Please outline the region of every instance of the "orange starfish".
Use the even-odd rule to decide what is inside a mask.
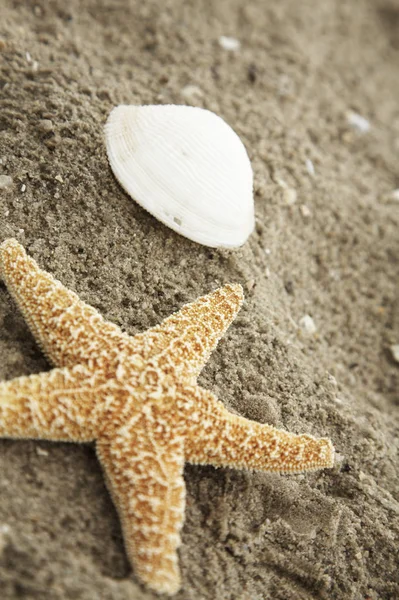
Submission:
[[[196,379],[219,340],[236,315],[243,300],[242,288],[238,285],[228,285],[184,307],[157,326],[133,337],[123,332],[115,325],[105,321],[96,310],[79,300],[78,296],[37,266],[17,241],[10,239],[0,245],[0,273],[21,310],[43,352],[56,367],[51,371],[0,383],[0,437],[96,442],[97,453],[104,470],[107,484],[121,519],[126,549],[137,576],[153,590],[172,595],[181,587],[177,551],[180,544],[180,531],[184,520],[185,490],[183,475],[184,462],[281,472],[296,472],[333,466],[334,450],[329,439],[316,439],[309,435],[296,435],[231,414],[216,397],[196,384]]]

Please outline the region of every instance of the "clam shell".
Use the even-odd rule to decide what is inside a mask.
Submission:
[[[112,110],[105,126],[105,137],[109,162],[118,181],[130,196],[155,217],[178,233],[196,242],[212,247],[236,247],[244,244],[254,227],[253,177],[251,165],[245,148],[239,137],[225,121],[214,113],[197,107],[170,105],[127,106],[121,105]]]

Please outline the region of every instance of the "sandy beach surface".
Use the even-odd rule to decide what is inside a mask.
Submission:
[[[216,393],[229,409],[243,416],[295,432],[331,438],[339,455],[334,469],[289,476],[186,465],[187,505],[180,557],[184,585],[176,600],[393,600],[399,598],[398,365],[390,348],[399,341],[398,275],[399,175],[399,4],[394,0],[362,0],[358,2],[270,0],[151,0],[0,1],[0,240],[15,236],[42,266],[129,333],[143,331],[185,304],[229,281],[243,284],[247,302],[200,377],[200,384]],[[119,523],[92,446],[0,439],[0,597],[4,600],[140,600],[157,598],[139,584],[126,558]],[[255,179],[256,230],[238,251],[211,250],[182,238],[150,216],[125,194],[108,168],[102,126],[114,104],[190,104],[207,108],[222,116],[240,134],[252,161]],[[0,282],[0,380],[50,369],[6,289]],[[236,52],[220,47],[219,36],[235,37],[242,44]],[[315,331],[305,331],[306,314],[313,320]]]

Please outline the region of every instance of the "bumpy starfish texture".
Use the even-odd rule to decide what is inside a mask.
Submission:
[[[0,437],[27,438],[81,442],[96,442],[98,456],[104,470],[107,484],[121,519],[126,550],[137,576],[153,590],[171,595],[178,591],[180,584],[177,552],[185,509],[184,462],[279,472],[296,472],[333,466],[334,450],[329,439],[316,439],[309,435],[296,435],[231,414],[216,397],[196,384],[196,379],[219,340],[238,312],[243,299],[241,285],[228,285],[186,306],[152,329],[132,337],[102,318],[96,310],[79,300],[78,296],[41,269],[17,241],[10,239],[0,245],[0,273],[46,356],[56,368],[48,372],[0,383]]]

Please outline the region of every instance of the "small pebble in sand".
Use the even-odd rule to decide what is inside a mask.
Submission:
[[[357,113],[349,110],[346,114],[347,121],[350,126],[358,132],[362,134],[367,133],[370,129],[370,125],[369,121]]]
[[[262,180],[256,176],[255,175],[254,187],[254,191],[256,195],[260,197],[264,197],[265,196],[267,191],[267,187],[265,182],[262,178]]]
[[[38,123],[40,130],[46,133],[53,131],[53,124],[51,120],[49,119],[43,119],[38,121],[40,122]]]
[[[12,177],[11,177],[7,175],[0,175],[0,189],[4,189],[12,185],[13,181]]]
[[[308,218],[311,217],[311,212],[307,205],[302,204],[300,207],[300,209],[301,213],[304,218]]]
[[[288,75],[284,74],[279,77],[277,87],[278,93],[281,97],[290,98],[295,98],[295,86],[293,81]]]
[[[59,175],[59,174],[55,176],[55,180],[56,180],[61,183],[64,183],[64,181],[61,175]]]
[[[399,363],[399,344],[395,344],[390,346],[390,349],[394,360]]]
[[[297,193],[295,189],[293,188],[289,187],[285,188],[283,193],[284,197],[284,199],[287,205],[292,205],[296,202],[297,198]]]
[[[218,41],[220,46],[227,51],[236,52],[240,49],[241,45],[240,41],[235,38],[232,37],[220,36]]]
[[[20,190],[23,194],[26,190],[26,185],[24,184],[22,184]]]
[[[315,175],[315,169],[313,163],[310,159],[306,159],[305,164],[307,170],[310,176],[314,177]]]
[[[328,373],[328,379],[331,384],[335,387],[338,387],[338,384],[336,379],[332,374]]]
[[[271,273],[270,269],[268,268],[266,268],[265,273],[265,277],[268,278],[270,277]]]
[[[2,556],[3,552],[7,545],[9,536],[10,536],[11,532],[11,527],[7,524],[1,524],[0,527],[0,556]]]
[[[55,134],[56,135],[53,135],[47,139],[46,140],[45,138],[43,143],[50,149],[54,149],[62,142],[62,138],[59,135]]]
[[[307,335],[314,335],[317,330],[317,328],[313,319],[310,315],[304,315],[299,321],[299,326],[302,332]]]
[[[345,459],[345,457],[344,455],[337,452],[335,454],[335,464],[338,466],[342,465]]]
[[[26,59],[28,63],[32,62],[32,60],[31,56],[29,52],[26,52]]]
[[[181,94],[183,98],[189,102],[193,102],[197,101],[202,98],[204,94],[200,87],[199,87],[195,85],[187,85],[181,90]]]
[[[295,189],[290,187],[289,186],[283,179],[278,179],[277,184],[282,188],[283,192],[283,196],[284,200],[287,205],[292,205],[296,202],[297,198],[297,193]]]
[[[289,295],[294,295],[295,289],[293,281],[289,280],[284,283],[284,287],[286,291]]]
[[[255,279],[251,279],[245,282],[247,283],[245,284],[248,291],[250,292],[255,288],[256,284],[256,283]]]

